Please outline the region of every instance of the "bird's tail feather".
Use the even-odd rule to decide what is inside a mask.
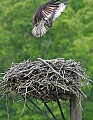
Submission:
[[[40,37],[44,35],[47,31],[47,30],[44,25],[44,21],[42,19],[38,24],[36,27],[35,25],[32,31],[32,34],[37,37]]]

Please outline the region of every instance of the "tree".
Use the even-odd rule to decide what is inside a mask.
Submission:
[[[12,1],[10,0],[6,0],[2,1],[2,0],[0,2],[0,57],[0,71],[1,73],[6,71],[10,66],[12,62],[21,62],[22,60],[31,58],[32,60],[36,60],[37,57],[42,57],[46,59],[48,59],[60,57],[67,59],[71,58],[81,62],[87,70],[87,72],[91,79],[93,78],[93,65],[92,67],[93,59],[93,9],[93,1],[91,0],[84,0],[80,1],[76,0],[77,1],[71,0],[69,1],[67,9],[54,23],[52,28],[41,38],[35,38],[31,33],[32,27],[31,23],[32,21],[32,17],[37,7],[41,4],[45,2],[44,0],[39,1],[35,0],[35,2],[31,0],[23,0],[25,1],[19,0]],[[92,120],[92,114],[93,110],[91,106],[93,106],[92,102],[93,100],[92,94],[93,86],[91,85],[90,87],[91,91],[88,91],[85,87],[84,89],[87,94],[88,98],[89,99],[84,100],[83,104],[84,108],[83,117],[84,120]],[[28,119],[26,120],[34,119],[39,116],[37,115],[31,115],[31,112],[25,112],[23,116],[21,117],[16,113],[19,113],[22,109],[20,105],[20,109],[17,109],[18,105],[11,102],[12,106],[11,108],[13,112],[12,111],[13,115],[14,115],[14,111],[16,114],[16,118],[13,116],[12,117],[13,120],[20,119],[18,120],[24,119]],[[2,98],[1,102],[2,112],[0,112],[0,117],[2,117],[2,119],[6,119],[5,102]],[[54,111],[56,115],[60,114],[56,111]],[[68,115],[66,112],[66,116],[68,120]],[[55,108],[57,109],[56,105],[54,104]],[[40,116],[41,120],[42,116]]]

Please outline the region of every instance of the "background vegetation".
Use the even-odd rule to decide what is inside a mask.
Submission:
[[[10,67],[12,62],[17,63],[30,58],[31,60],[35,60],[39,57],[41,57],[45,59],[50,59],[59,57],[67,59],[71,58],[82,63],[85,68],[87,69],[87,74],[91,77],[89,78],[93,79],[93,0],[69,0],[68,6],[64,13],[55,21],[52,28],[48,30],[47,34],[40,38],[38,38],[34,37],[31,33],[32,27],[32,18],[35,11],[38,6],[43,3],[47,1],[48,0],[0,0],[0,73],[4,72]],[[17,103],[13,103],[12,99],[10,99],[10,102],[11,120],[47,120],[44,116],[37,112],[37,114],[26,109],[24,113],[20,116],[21,113],[23,108],[23,104],[21,102]],[[88,98],[83,100],[82,107],[83,105],[83,120],[93,120],[93,85],[91,85],[90,88],[91,89],[89,92],[88,88],[84,88],[85,93],[87,94]],[[7,115],[5,103],[5,98],[4,98],[0,100],[0,120],[5,120],[7,119]],[[61,120],[60,114],[56,104],[51,105],[50,103],[51,108],[54,112],[58,119]],[[66,107],[64,106],[64,112],[67,120],[69,120],[69,117],[68,110],[65,109]],[[42,109],[43,109],[44,105],[41,105]],[[35,109],[32,105],[33,109]]]

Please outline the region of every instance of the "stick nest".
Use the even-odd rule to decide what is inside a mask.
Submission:
[[[77,97],[81,96],[85,96],[85,95],[81,89],[83,86],[88,84],[89,82],[89,78],[86,74],[85,71],[86,70],[82,68],[79,62],[75,62],[74,60],[68,59],[70,60],[65,60],[61,58],[54,59],[50,60],[44,60],[40,58],[37,59],[39,60],[32,62],[34,61],[29,60],[16,64],[12,64],[10,69],[6,72],[0,85],[4,94],[11,94],[14,92],[18,95],[30,97],[38,99],[43,98],[44,100],[55,101],[56,101],[55,96],[57,95],[59,99],[64,100],[68,99],[73,94],[77,96]]]

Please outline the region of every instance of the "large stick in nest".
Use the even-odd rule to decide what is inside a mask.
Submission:
[[[66,100],[72,96],[70,95],[75,95],[78,97],[82,96],[86,97],[86,96],[81,89],[83,86],[89,84],[89,78],[86,74],[85,71],[86,70],[82,68],[79,62],[75,62],[75,61],[70,59],[68,60],[64,60],[63,58],[59,58],[50,60],[44,60],[40,58],[38,58],[38,60],[33,62],[29,60],[21,62],[22,63],[16,64],[12,64],[11,68],[6,72],[4,78],[3,76],[3,80],[0,85],[5,94],[12,94],[13,90],[16,94],[16,95],[20,95],[25,98],[25,96],[28,98],[34,98],[45,101],[45,100],[50,101],[56,101],[60,99],[61,100]]]

